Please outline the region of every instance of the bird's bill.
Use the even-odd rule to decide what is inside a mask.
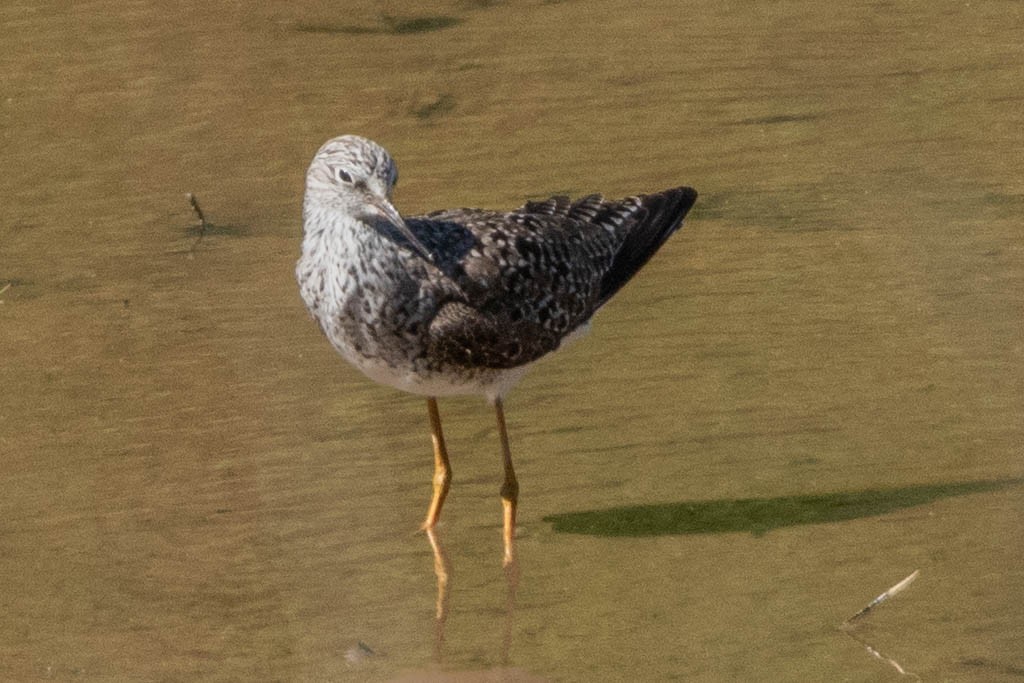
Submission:
[[[409,243],[416,252],[429,261],[433,261],[433,254],[419,239],[411,230],[398,212],[388,200],[383,198],[372,198],[369,203],[376,217],[381,218],[394,226]]]

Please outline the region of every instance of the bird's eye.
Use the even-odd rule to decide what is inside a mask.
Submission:
[[[335,168],[335,172],[336,178],[340,181],[347,183],[352,183],[352,178],[350,174],[342,168],[338,167],[339,168]]]

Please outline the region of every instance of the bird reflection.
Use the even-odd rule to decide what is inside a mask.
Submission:
[[[508,666],[512,641],[514,618],[516,607],[516,599],[520,575],[518,560],[514,555],[510,559],[506,558],[503,568],[506,580],[507,589],[505,631],[502,645],[501,660],[502,666]]]
[[[439,531],[435,528],[429,528],[425,530],[433,554],[437,591],[435,608],[434,661],[439,664],[444,662],[445,628],[450,608],[451,581],[453,573],[452,565],[443,544]],[[514,618],[520,574],[518,559],[514,556],[505,558],[503,569],[506,585],[506,615],[500,655],[501,666],[505,666],[509,663],[513,632]]]
[[[437,584],[437,595],[435,609],[435,635],[434,658],[437,663],[441,663],[443,659],[444,631],[445,624],[447,619],[450,595],[449,590],[449,582],[451,575],[451,564],[443,545],[435,528],[427,528],[426,532],[434,557],[434,568]]]

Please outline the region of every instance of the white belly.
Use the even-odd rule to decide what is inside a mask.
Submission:
[[[506,394],[522,377],[528,369],[529,365],[508,369],[481,370],[467,375],[431,373],[423,374],[414,372],[410,369],[396,368],[377,360],[360,357],[352,357],[342,352],[347,360],[373,381],[390,386],[403,391],[420,395],[430,396],[482,395],[492,402]]]

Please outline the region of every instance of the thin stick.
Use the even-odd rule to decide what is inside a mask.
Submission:
[[[915,570],[914,572],[875,598],[862,609],[844,621],[841,626],[848,627],[856,620],[861,618],[880,604],[896,595],[904,590],[918,577],[920,570]]]
[[[199,221],[199,233],[197,238],[190,247],[188,257],[194,259],[194,253],[206,234],[210,225],[206,219],[205,215],[199,205],[197,199],[193,193],[186,193],[187,198],[195,215]]]
[[[861,618],[882,603],[903,591],[918,577],[920,570],[916,570],[909,575],[875,598],[859,611],[844,621],[839,628],[852,638],[862,645],[871,656],[890,665],[900,674],[920,680],[920,676],[903,668],[896,660],[883,653],[861,638],[853,632],[854,622]]]
[[[203,235],[207,231],[208,223],[203,212],[200,207],[194,194],[190,193],[186,193],[186,197],[188,198],[192,209],[199,221],[200,225],[200,235]]]
[[[3,286],[0,290],[0,294],[2,294],[8,290],[12,286],[12,282],[9,282]]]

